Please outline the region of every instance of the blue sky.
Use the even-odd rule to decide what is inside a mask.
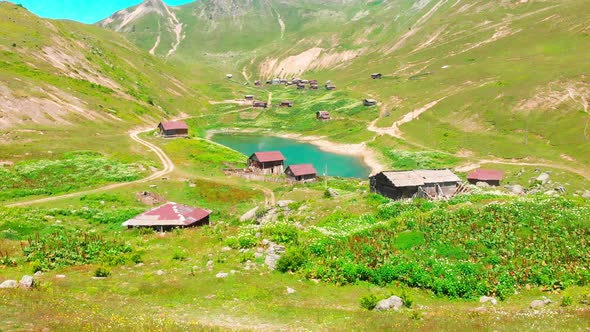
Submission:
[[[9,0],[14,3],[21,4],[30,11],[42,17],[58,19],[68,19],[86,23],[94,23],[109,16],[115,12],[122,9],[139,4],[143,0]],[[180,5],[195,1],[193,0],[164,0],[168,5]]]

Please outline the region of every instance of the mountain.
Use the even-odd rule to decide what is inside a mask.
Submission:
[[[168,11],[172,12],[182,28],[180,43],[160,43],[155,54],[172,57],[188,64],[205,64],[220,71],[240,71],[245,80],[311,75],[321,80],[333,80],[354,97],[370,96],[379,100],[381,113],[368,129],[378,133],[402,136],[407,142],[464,156],[555,159],[561,162],[590,162],[585,153],[590,140],[590,77],[590,64],[584,60],[590,51],[590,29],[586,23],[590,2],[582,0],[504,0],[495,2],[478,0],[300,1],[265,0],[204,0],[143,15],[126,16],[123,34],[145,50],[153,49],[158,39],[169,38],[171,27],[156,22],[170,22]],[[135,8],[158,8],[162,2],[148,1]],[[368,77],[371,72],[383,72],[384,79],[371,81]],[[119,13],[100,24],[121,22]]]

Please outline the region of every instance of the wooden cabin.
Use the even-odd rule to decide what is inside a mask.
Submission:
[[[285,171],[286,176],[293,181],[304,182],[312,181],[316,180],[317,172],[312,164],[300,164],[296,165],[290,165]]]
[[[157,126],[161,136],[168,138],[181,137],[188,137],[188,132],[189,126],[183,121],[170,121],[166,122],[162,122]]]
[[[503,171],[499,170],[483,169],[478,169],[468,174],[467,179],[470,184],[477,184],[478,182],[482,182],[486,183],[491,186],[498,186],[500,185],[504,175]]]
[[[254,100],[254,96],[252,95],[245,95],[244,99],[248,101],[252,101]]]
[[[314,79],[315,80],[309,80],[309,84],[312,85],[317,85],[318,83],[318,81]]]
[[[314,90],[318,90],[318,85],[316,84],[310,84],[310,89]]]
[[[305,89],[306,85],[302,83],[298,83],[297,85],[297,89],[301,90]]]
[[[233,77],[233,75],[231,74],[226,74],[226,78],[228,79],[232,79]]]
[[[365,106],[372,106],[377,105],[377,101],[373,99],[364,99],[363,104]]]
[[[183,228],[200,226],[209,224],[209,217],[212,211],[170,202],[141,214],[136,216],[131,219],[126,221],[121,225],[129,228],[142,227],[152,228],[156,230],[163,231],[171,230],[177,228]]]
[[[256,172],[264,174],[283,174],[284,170],[284,162],[286,159],[280,151],[270,151],[268,152],[257,152],[251,155],[248,159],[247,164],[249,168]]]
[[[439,199],[452,197],[462,189],[462,182],[456,175],[449,170],[416,170],[412,171],[385,171],[370,177],[370,191],[395,200],[417,198]]]
[[[372,75],[371,73],[371,78],[374,79],[380,79],[382,78],[382,74],[380,73],[373,73]]]
[[[262,82],[259,80],[257,80],[254,82],[255,86],[262,86]]]
[[[265,101],[253,101],[253,107],[256,108],[266,108],[268,107],[268,103]]]
[[[327,111],[319,111],[317,112],[316,113],[316,119],[319,120],[330,120],[330,113]]]
[[[280,106],[281,107],[293,107],[293,103],[294,104],[292,101],[284,100],[285,101],[281,101]]]
[[[326,90],[335,90],[336,88],[336,86],[335,85],[327,84],[325,86]]]

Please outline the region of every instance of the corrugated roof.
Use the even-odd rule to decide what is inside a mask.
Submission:
[[[250,158],[252,158],[254,155],[259,162],[264,162],[283,161],[287,159],[282,155],[283,154],[279,151],[269,151],[267,152],[257,152],[253,154]]]
[[[503,179],[504,172],[500,170],[482,169],[478,169],[468,174],[467,178],[470,180],[495,181],[495,180],[499,181]]]
[[[290,169],[292,174],[295,176],[316,175],[317,171],[316,170],[312,164],[298,164],[296,165],[291,165],[286,169],[288,170]]]
[[[169,130],[186,129],[188,130],[189,128],[187,124],[183,121],[170,121],[166,122],[162,122],[161,124],[164,130]]]
[[[382,172],[389,180],[393,184],[398,187],[421,186],[427,184],[450,182],[461,182],[461,180],[453,173],[449,170],[414,170],[412,171],[388,171]]]
[[[123,223],[122,226],[189,226],[209,216],[212,212],[203,209],[170,202],[141,214]]]

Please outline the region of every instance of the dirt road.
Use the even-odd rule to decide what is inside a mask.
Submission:
[[[49,202],[62,199],[75,197],[114,189],[134,184],[143,183],[157,179],[167,175],[172,172],[175,168],[174,164],[166,154],[158,147],[138,137],[139,134],[153,130],[153,128],[145,129],[140,129],[129,132],[129,135],[131,139],[148,148],[158,156],[164,167],[163,169],[145,178],[131,182],[117,183],[94,189],[78,192],[43,198],[6,205],[9,207],[28,206],[33,204]]]

